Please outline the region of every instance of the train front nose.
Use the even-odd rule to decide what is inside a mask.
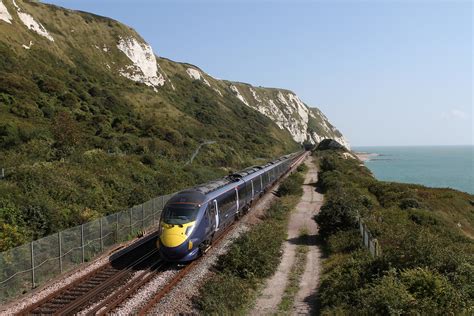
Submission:
[[[188,227],[189,227],[195,223],[188,223],[190,224],[178,225],[172,225],[164,224],[159,240],[159,244],[160,252],[164,259],[172,261],[181,261],[184,259],[186,260],[190,253],[194,251],[195,248],[191,240],[188,240],[188,237],[186,233]]]

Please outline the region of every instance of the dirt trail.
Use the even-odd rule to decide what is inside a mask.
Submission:
[[[295,302],[292,313],[295,314],[310,314],[314,313],[315,306],[314,306],[316,290],[318,285],[319,279],[321,251],[316,244],[316,236],[318,232],[318,228],[313,219],[314,215],[318,213],[322,204],[323,196],[315,191],[314,183],[317,183],[317,166],[312,162],[313,157],[308,157],[305,162],[309,169],[306,174],[303,189],[304,190],[302,198],[291,215],[288,227],[288,237],[283,246],[283,252],[282,259],[276,272],[267,282],[251,314],[254,315],[266,315],[276,313],[279,304],[287,284],[288,275],[293,265],[296,253],[296,247],[302,243],[301,238],[299,238],[301,230],[304,229],[308,232],[309,237],[304,243],[308,245],[307,264],[303,275],[301,279],[299,290],[295,298]]]

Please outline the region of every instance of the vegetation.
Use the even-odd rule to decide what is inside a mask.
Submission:
[[[474,226],[474,209],[471,203],[474,197],[468,194],[449,189],[432,189],[421,186],[377,181],[360,162],[343,156],[343,150],[326,150],[315,152],[320,161],[319,187],[325,192],[325,202],[316,220],[319,224],[328,258],[325,262],[319,293],[319,297],[322,314],[468,314],[474,313],[474,246],[472,230]],[[374,259],[362,245],[356,222],[357,216],[361,216],[381,245],[382,254]]]
[[[0,22],[0,168],[6,168],[6,177],[0,181],[0,251],[110,213],[116,212],[141,203],[152,197],[168,193],[222,176],[230,172],[250,165],[261,164],[270,159],[299,149],[288,132],[281,130],[268,118],[244,105],[228,91],[224,82],[208,77],[208,80],[222,91],[222,97],[211,88],[199,81],[192,81],[186,73],[187,65],[159,58],[160,71],[170,80],[156,92],[151,88],[120,76],[119,71],[131,63],[116,47],[119,36],[141,38],[133,30],[113,20],[84,13],[71,11],[39,3],[18,1],[19,5],[34,16],[41,17],[42,24],[56,36],[54,44],[24,27]],[[191,165],[185,165],[196,148],[205,140],[214,140],[214,144],[203,147]],[[34,44],[29,51],[21,47],[32,37]],[[14,12],[12,4],[7,2],[10,12]]]
[[[247,310],[254,299],[263,280],[272,275],[278,266],[281,256],[281,245],[286,238],[287,222],[290,213],[298,201],[301,193],[295,194],[286,194],[276,200],[265,214],[261,222],[251,227],[249,231],[243,234],[235,240],[226,254],[219,256],[213,276],[208,279],[201,288],[199,297],[196,302],[199,309],[205,314],[229,314],[242,313]],[[301,187],[303,180],[301,173],[292,173],[282,184]],[[299,192],[292,187],[291,192]]]

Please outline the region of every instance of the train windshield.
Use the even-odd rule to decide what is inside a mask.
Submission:
[[[188,204],[171,204],[164,209],[163,221],[168,224],[178,225],[188,223],[196,220],[199,208]]]

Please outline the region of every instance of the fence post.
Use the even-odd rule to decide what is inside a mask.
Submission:
[[[86,262],[85,261],[85,255],[84,238],[84,226],[85,225],[81,224],[81,241],[82,257],[82,263]]]
[[[30,243],[31,247],[31,262],[32,280],[32,288],[35,288],[36,284],[35,283],[35,269],[34,252],[34,242],[32,242]]]
[[[162,194],[161,199],[161,209],[165,208],[164,207],[164,197]]]
[[[144,204],[141,204],[141,208],[142,220],[142,230],[146,229],[145,228],[145,226],[144,219],[145,221],[144,216]]]
[[[132,216],[133,208],[131,208],[129,209],[130,219],[129,223],[130,227],[130,235],[132,235]]]
[[[104,248],[103,245],[103,225],[102,221],[103,217],[101,217],[100,220],[100,243],[101,251],[102,253]]]
[[[154,226],[156,221],[156,217],[155,202],[155,198],[153,198],[152,201],[152,208],[153,218],[153,222],[152,226]]]
[[[61,231],[59,231],[58,234],[59,256],[59,263],[60,273],[64,272],[63,271],[62,254],[61,236]]]
[[[119,212],[117,212],[116,215],[116,230],[115,237],[116,235],[115,242],[118,243],[119,241],[119,234],[118,236],[119,228],[119,219],[118,221]]]
[[[5,176],[5,172],[4,168],[1,168],[1,172],[0,177],[2,180]]]
[[[377,239],[372,240],[374,241],[375,255],[377,258],[380,254],[380,246]]]

